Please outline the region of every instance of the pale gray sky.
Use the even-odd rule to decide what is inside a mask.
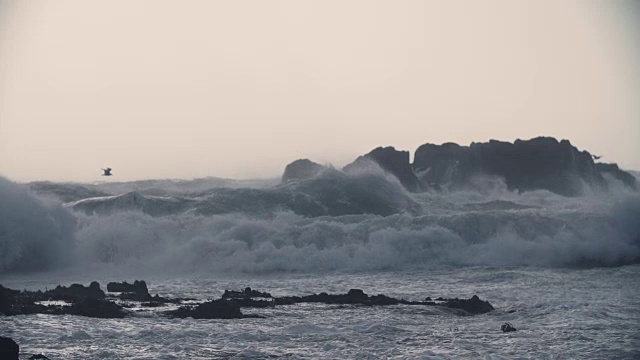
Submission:
[[[349,0],[287,1],[92,1],[88,0],[16,1],[0,0],[0,174],[19,181],[47,180],[100,181],[100,167],[112,166],[115,180],[216,176],[238,178],[279,176],[286,164],[300,157],[342,165],[377,146],[391,145],[412,152],[422,143],[452,141],[464,144],[493,138],[507,141],[544,135],[567,139],[625,168],[640,169],[640,39],[638,2],[589,0],[481,1],[353,1]]]

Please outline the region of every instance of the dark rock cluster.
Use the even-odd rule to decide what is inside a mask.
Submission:
[[[19,346],[13,339],[5,337],[0,336],[0,359],[13,360],[19,360]]]
[[[142,307],[154,307],[167,304],[183,304],[174,310],[164,310],[159,313],[174,318],[213,319],[237,319],[262,316],[242,313],[241,308],[266,308],[304,303],[318,303],[334,305],[373,306],[416,305],[456,309],[453,313],[459,315],[473,315],[486,313],[495,309],[489,302],[480,300],[476,295],[469,299],[449,299],[439,298],[434,301],[427,297],[424,301],[409,301],[381,295],[370,296],[360,289],[351,289],[345,294],[329,294],[325,292],[303,296],[292,296],[274,297],[270,293],[257,291],[248,287],[241,291],[226,290],[220,299],[212,300],[192,305],[184,305],[183,301],[192,299],[167,299],[157,295],[151,296],[144,281],[136,281],[132,284],[124,283],[109,283],[107,289],[111,292],[118,292],[122,294],[133,294],[134,300]],[[101,318],[124,318],[128,313],[118,301],[123,302],[122,298],[116,297],[104,293],[97,282],[92,282],[88,287],[76,283],[68,287],[60,286],[48,291],[19,291],[0,286],[0,314],[7,316],[32,314],[71,315]],[[10,338],[0,337],[0,359],[18,359],[19,346]],[[46,305],[39,303],[47,300],[60,300],[70,303],[66,305]],[[32,359],[46,359],[45,355],[33,355]],[[134,299],[135,297],[151,299],[151,301]]]
[[[196,319],[235,319],[242,318],[243,316],[239,305],[232,301],[220,300],[213,300],[194,306],[184,306],[172,311],[168,311],[166,314],[172,317],[182,318],[186,318],[190,317]]]
[[[304,180],[312,178],[319,174],[319,173],[325,169],[325,167],[319,164],[314,162],[307,159],[299,159],[287,165],[283,174],[282,178],[282,182],[286,182],[294,180]]]
[[[607,187],[604,175],[611,176],[630,188],[637,189],[637,182],[634,176],[618,168],[616,164],[595,163],[593,155],[586,151],[580,151],[567,140],[559,141],[551,137],[540,137],[528,140],[517,140],[513,143],[492,140],[486,143],[473,143],[469,146],[463,146],[453,143],[446,143],[441,145],[425,144],[417,148],[412,164],[409,152],[396,150],[392,147],[379,147],[362,156],[342,169],[347,173],[374,163],[386,172],[396,177],[409,192],[417,192],[435,189],[464,187],[479,176],[495,176],[503,179],[509,189],[518,191],[547,190],[565,196],[580,196],[584,191],[585,186],[601,190]],[[309,176],[294,176],[295,173],[312,174],[319,165],[305,159],[296,161],[288,166],[282,178],[304,180]]]
[[[45,314],[60,315],[64,314],[103,318],[121,318],[125,316],[121,306],[107,299],[105,293],[101,290],[100,285],[96,282],[92,282],[88,287],[78,284],[73,284],[68,287],[59,286],[52,290],[44,291],[19,291],[6,288],[0,285],[0,313],[7,315],[36,314]],[[40,302],[54,300],[68,303],[67,305],[53,304],[45,305]]]
[[[158,295],[150,296],[145,281],[137,281],[133,284],[123,283],[109,283],[108,290],[127,290],[131,292],[122,292],[119,297],[114,295],[105,295],[96,281],[87,287],[79,284],[74,284],[68,287],[59,286],[52,290],[44,292],[38,291],[19,291],[6,288],[0,285],[0,313],[8,316],[24,314],[64,314],[103,318],[124,318],[127,313],[123,308],[128,307],[128,301],[134,301],[143,307],[154,307],[170,304],[183,304],[183,301],[192,299],[167,299]],[[464,314],[482,314],[495,309],[486,301],[482,301],[475,295],[469,299],[449,299],[439,298],[434,301],[427,297],[424,301],[410,301],[389,297],[382,294],[370,296],[360,289],[351,289],[345,294],[329,294],[325,292],[303,296],[293,296],[273,297],[270,293],[258,291],[247,287],[242,291],[226,290],[221,298],[194,305],[184,305],[174,310],[163,311],[166,316],[182,318],[190,317],[198,319],[230,319],[248,317],[241,312],[241,308],[264,308],[302,303],[314,303],[369,306],[412,305],[437,306],[462,310]],[[49,300],[61,300],[69,303],[65,305],[45,305],[40,302]],[[123,299],[122,294],[131,294]]]

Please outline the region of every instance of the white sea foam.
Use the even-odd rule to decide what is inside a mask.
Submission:
[[[566,198],[544,191],[520,193],[509,192],[502,183],[493,179],[479,179],[472,188],[464,191],[409,194],[399,189],[398,183],[384,183],[379,176],[358,174],[356,179],[334,178],[276,189],[294,198],[314,194],[316,200],[324,204],[353,201],[359,204],[341,204],[345,209],[356,210],[352,215],[308,217],[295,213],[297,208],[268,207],[265,211],[233,211],[210,215],[187,211],[158,216],[130,208],[89,215],[44,202],[28,192],[26,187],[0,179],[1,212],[0,223],[0,270],[9,271],[39,270],[67,265],[80,269],[182,273],[352,272],[488,265],[583,266],[607,266],[638,262],[640,258],[640,196],[637,192],[615,189],[605,193],[598,192],[575,198]],[[361,189],[360,195],[346,194],[343,200],[326,200],[321,196],[334,196],[335,192],[325,192],[327,183],[352,188],[365,184],[375,186],[372,191]],[[274,198],[270,189],[249,189],[253,197],[267,203]],[[396,206],[395,214],[384,216],[372,214],[388,204],[407,204],[407,200],[417,206]],[[380,193],[372,204],[362,199],[372,193]],[[164,198],[139,194],[144,201]],[[247,194],[241,191],[232,193],[232,200]],[[216,198],[205,195],[206,202],[215,203]]]

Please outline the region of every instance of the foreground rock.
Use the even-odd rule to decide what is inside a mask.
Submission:
[[[195,305],[185,305],[173,310],[164,311],[160,313],[170,317],[202,319],[233,319],[251,317],[261,317],[261,315],[244,315],[240,308],[266,308],[303,303],[314,303],[371,306],[411,305],[431,306],[454,309],[454,314],[462,315],[471,314],[481,314],[495,310],[489,302],[481,300],[475,295],[469,299],[449,299],[439,298],[435,300],[427,298],[423,301],[411,301],[393,298],[382,294],[370,296],[360,289],[351,289],[345,294],[329,294],[325,292],[303,296],[295,296],[273,297],[270,293],[258,291],[248,287],[241,291],[226,290],[220,299],[210,301]],[[0,286],[0,313],[10,316],[15,315],[41,314],[60,315],[64,314],[102,318],[124,318],[126,314],[122,307],[156,307],[169,304],[184,304],[186,300],[194,301],[194,299],[167,299],[159,296],[151,297],[144,281],[137,281],[133,284],[121,283],[111,283],[110,290],[137,290],[121,294],[143,295],[144,300],[126,299],[139,302],[137,304],[126,301],[121,304],[99,295],[104,294],[97,282],[93,282],[88,288],[76,283],[67,288],[60,286],[53,290],[45,292],[17,291]],[[54,299],[66,299],[70,304],[47,304],[45,301]]]
[[[178,318],[186,318],[190,317],[196,319],[234,319],[243,318],[243,315],[238,305],[232,302],[224,300],[214,300],[195,306],[185,306],[173,311],[166,312],[167,315]]]
[[[19,360],[19,347],[17,343],[13,339],[5,337],[0,337],[0,359],[13,360]]]
[[[495,309],[488,301],[482,301],[475,295],[469,299],[449,299],[439,298],[434,301],[428,298],[424,301],[410,301],[390,297],[381,294],[373,296],[369,296],[360,289],[352,289],[346,294],[328,294],[324,292],[319,294],[315,294],[301,297],[295,296],[282,297],[273,299],[276,305],[290,305],[298,303],[346,304],[372,306],[399,305],[397,304],[410,305],[437,306],[463,310],[465,312],[469,314],[483,314]]]
[[[124,318],[125,314],[121,306],[111,301],[89,298],[84,299],[84,300],[77,302],[66,308],[62,308],[64,314],[101,318]]]
[[[92,282],[90,286],[86,287],[79,284],[74,284],[68,287],[59,286],[54,289],[45,292],[39,291],[19,291],[6,288],[0,285],[0,313],[8,316],[15,315],[41,314],[60,315],[76,315],[100,318],[121,318],[125,316],[121,306],[111,301],[105,299],[105,295],[97,282]],[[41,302],[52,300],[68,302],[68,305],[56,304],[43,305]]]

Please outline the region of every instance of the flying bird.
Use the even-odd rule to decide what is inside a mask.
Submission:
[[[599,156],[594,154],[593,156],[592,154],[593,159],[596,160],[600,159],[602,156]]]
[[[104,173],[103,172],[102,176],[112,176],[111,171],[112,169],[108,167],[109,168],[104,168],[102,169]]]

